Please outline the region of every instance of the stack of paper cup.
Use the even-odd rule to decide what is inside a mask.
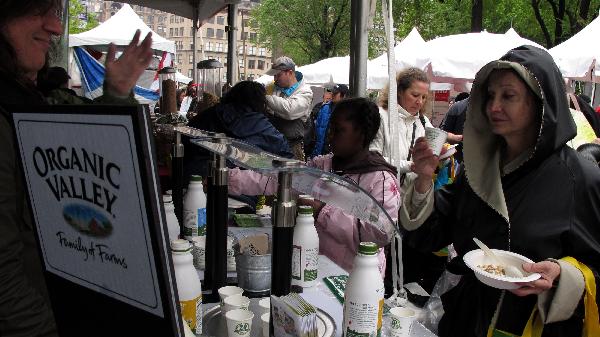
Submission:
[[[228,334],[228,337],[249,337],[251,333],[252,322],[254,315],[251,311],[246,310],[242,309],[236,309],[230,311],[225,314]]]
[[[434,155],[439,156],[441,152],[443,146],[447,139],[447,132],[437,128],[425,127],[425,136],[429,145],[432,150]]]
[[[220,288],[219,287],[218,291],[220,298],[220,304],[222,311],[224,308],[224,301],[227,297],[235,295],[242,295],[243,291],[243,289],[239,287],[235,286],[225,286]]]
[[[259,302],[260,312],[262,314],[266,313],[270,313],[270,298],[268,297],[264,297],[266,298],[262,298]]]
[[[248,297],[239,294],[237,295],[228,296],[224,301],[224,312],[226,313],[232,310],[239,309],[249,310],[250,300]]]
[[[261,315],[261,319],[262,327],[263,337],[270,337],[269,334],[269,327],[270,313],[264,313]]]
[[[410,330],[412,325],[415,320],[415,311],[411,309],[400,307],[397,307],[390,309],[391,322],[390,337],[406,337],[410,336]]]

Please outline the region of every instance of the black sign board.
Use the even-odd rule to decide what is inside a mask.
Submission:
[[[29,199],[52,305],[61,336],[184,336],[176,296],[176,289],[160,192],[149,117],[138,107],[85,105],[87,106],[47,106],[32,108],[21,107],[11,111]]]

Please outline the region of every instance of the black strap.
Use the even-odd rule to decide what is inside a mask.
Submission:
[[[410,160],[412,156],[412,152],[411,150],[414,145],[416,129],[416,123],[413,123],[413,129],[412,133],[411,142],[409,149],[409,151],[407,157],[407,161],[411,161]]]

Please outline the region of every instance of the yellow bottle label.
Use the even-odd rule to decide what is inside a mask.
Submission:
[[[202,294],[196,298],[191,300],[185,301],[180,301],[181,311],[182,316],[183,320],[187,323],[191,330],[196,334],[200,334],[202,331],[202,311],[201,307],[202,303]]]

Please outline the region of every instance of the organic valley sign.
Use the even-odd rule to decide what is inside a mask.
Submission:
[[[64,115],[20,114],[15,122],[31,202],[47,270],[67,279],[158,315],[162,317],[163,311],[160,299],[154,258],[149,231],[138,157],[131,118],[127,116]]]

